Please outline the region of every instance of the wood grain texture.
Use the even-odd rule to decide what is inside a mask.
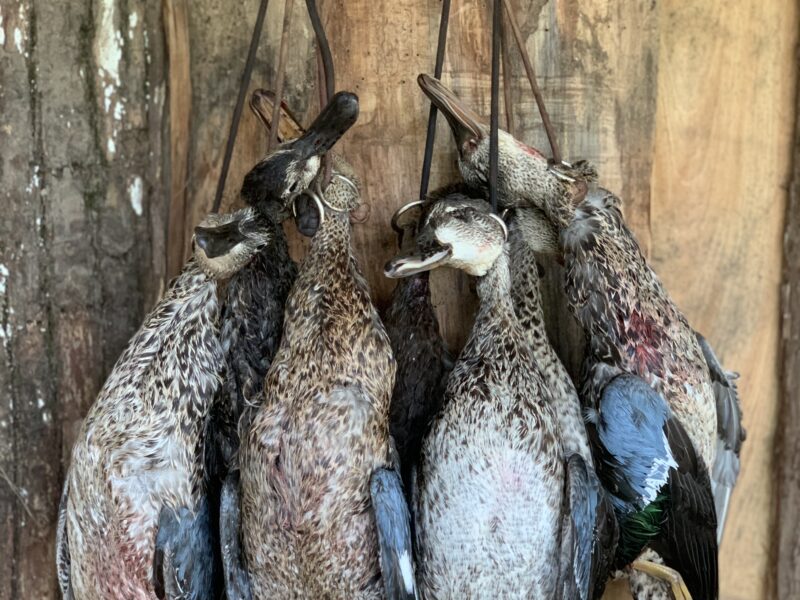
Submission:
[[[0,45],[0,191],[3,217],[0,221],[0,554],[0,600],[57,598],[53,551],[56,513],[63,475],[77,428],[117,356],[151,304],[163,277],[163,214],[160,208],[164,70],[160,12],[145,1],[105,2],[82,0],[66,3],[1,0],[2,38]]]
[[[187,254],[189,245],[186,239],[188,170],[192,107],[191,71],[188,16],[189,8],[186,0],[164,0],[162,5],[166,45],[168,57],[169,139],[169,198],[167,238],[167,273],[169,277],[174,277],[180,272]]]
[[[782,353],[781,401],[779,407],[781,417],[778,422],[776,467],[777,487],[777,529],[775,539],[776,598],[800,598],[800,490],[800,93],[795,115],[796,123],[793,156],[794,166],[784,236],[783,283],[781,303]]]
[[[774,535],[774,434],[778,416],[779,312],[783,223],[790,170],[797,70],[795,59],[798,16],[796,3],[749,0],[698,2],[669,1],[661,4],[658,104],[650,215],[653,264],[694,327],[705,334],[728,369],[741,372],[739,385],[748,437],[743,450],[741,475],[733,498],[720,555],[721,598],[732,599],[774,598],[769,579],[772,568],[769,561]]]

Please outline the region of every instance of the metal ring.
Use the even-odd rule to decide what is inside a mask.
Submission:
[[[501,225],[504,235],[504,240],[505,242],[508,238],[508,231],[507,227],[505,223],[501,217],[494,213],[490,213],[489,216],[493,218]]]
[[[360,193],[358,187],[355,182],[346,176],[338,172],[334,172],[332,177],[336,177],[342,180],[351,187],[352,191],[357,195]]]
[[[401,234],[402,230],[398,224],[398,220],[400,216],[409,210],[418,206],[423,206],[426,202],[422,200],[416,200],[407,203],[396,210],[391,219],[390,223],[392,228],[396,233]]]
[[[570,183],[574,183],[577,179],[567,175],[552,166],[547,168],[554,176],[560,180]]]

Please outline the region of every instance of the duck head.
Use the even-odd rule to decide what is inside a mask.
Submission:
[[[359,107],[357,95],[347,92],[338,92],[330,101],[307,130],[298,138],[283,143],[274,151],[257,164],[245,177],[241,194],[248,204],[266,214],[275,208],[269,204],[277,203],[280,209],[286,209],[296,197],[308,189],[320,171],[321,158],[356,121]],[[258,114],[258,105],[250,104],[254,109]]]
[[[597,178],[594,169],[584,162],[573,165],[551,163],[542,152],[517,140],[507,132],[500,130],[498,134],[498,194],[500,206],[507,208],[526,206],[546,208],[548,203],[563,197],[574,197],[585,194],[587,184]],[[422,73],[418,78],[419,86],[435,106],[444,114],[452,131],[459,153],[458,165],[463,178],[468,185],[487,187],[489,170],[489,127],[476,113],[438,80]]]
[[[484,276],[502,252],[507,236],[507,228],[502,219],[491,212],[491,208],[485,201],[467,198],[459,195],[453,195],[437,201],[430,207],[420,224],[417,235],[417,247],[413,253],[397,257],[387,263],[384,272],[387,277],[399,278],[445,266],[457,268],[475,276]]]
[[[214,279],[222,279],[230,277],[243,267],[266,245],[270,242],[270,228],[267,218],[251,206],[232,213],[224,214],[212,213],[206,216],[194,230],[193,243],[193,252],[196,261],[206,275]]]

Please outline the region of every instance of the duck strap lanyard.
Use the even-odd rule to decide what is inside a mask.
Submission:
[[[316,0],[306,0],[307,10],[315,35],[322,65],[322,74],[324,81],[324,96],[320,84],[320,111],[325,107],[335,93],[335,70],[331,51],[326,34],[317,9]],[[330,182],[332,173],[332,165],[330,153],[326,153],[323,158],[324,175],[322,188],[325,189]]]
[[[531,62],[515,16],[508,0],[502,0],[512,31],[517,46],[527,75],[548,140],[551,149],[552,161],[557,164],[562,162],[562,157],[555,133],[539,87],[537,81],[535,72]],[[506,109],[510,112],[510,108],[507,104]]]
[[[218,212],[220,207],[232,156],[235,141],[247,91],[255,61],[256,54],[262,31],[268,4],[268,0],[261,0],[248,53],[230,128],[221,170],[214,198],[212,212]],[[276,102],[280,105],[280,98]]]
[[[499,89],[500,55],[501,51],[500,42],[502,9],[501,0],[493,0],[492,21],[491,79],[491,102],[490,125],[489,168],[489,186],[490,200],[493,212],[497,215],[498,209],[497,189],[498,169],[498,157],[499,103]]]
[[[424,200],[427,195],[429,183],[432,159],[433,148],[435,139],[436,125],[438,110],[435,105],[431,103],[427,126],[426,141],[421,175],[420,186],[419,199]],[[434,76],[437,79],[441,79],[449,20],[451,0],[443,0],[439,28]]]
[[[271,153],[277,145],[277,141],[285,75],[285,65],[289,33],[294,2],[294,0],[285,0],[284,7],[284,17],[276,73],[275,95],[276,101],[274,104],[271,123],[276,125],[270,127],[267,149],[267,153]]]
[[[221,204],[245,99],[254,66],[269,0],[261,0],[242,77],[226,145],[225,152],[212,207],[212,212],[218,212]],[[316,5],[316,0],[305,0],[310,20],[316,36],[318,48],[322,58],[325,92],[320,110],[324,107],[333,95],[335,88],[335,75],[331,50]],[[286,52],[293,5],[293,0],[285,0],[284,19],[276,76],[275,101],[268,150],[272,150],[277,138],[278,124],[282,99]],[[330,181],[331,164],[327,153],[325,157],[326,173],[325,182]]]

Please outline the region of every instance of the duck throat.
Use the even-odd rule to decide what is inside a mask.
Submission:
[[[304,262],[304,270],[314,272],[322,272],[341,269],[349,269],[351,254],[351,227],[349,221],[349,213],[342,211],[334,211],[326,208],[324,218],[313,238],[309,254]]]
[[[519,232],[512,229],[510,244],[512,258],[510,268],[511,285],[510,292],[514,306],[514,310],[532,349],[534,352],[543,345],[548,347],[540,289],[540,281],[535,253],[528,243]]]
[[[507,250],[505,247],[490,269],[483,276],[478,279],[477,288],[477,293],[480,301],[479,318],[490,313],[507,313],[513,315],[514,311],[511,294],[511,275]]]

